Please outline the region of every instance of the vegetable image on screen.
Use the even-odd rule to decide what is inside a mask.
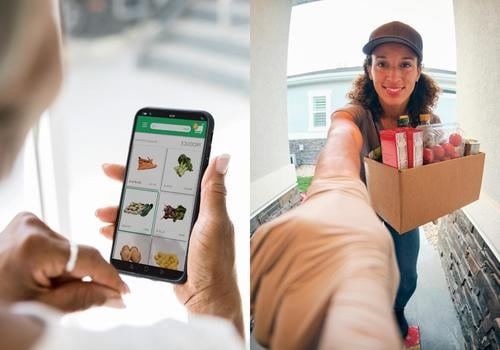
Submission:
[[[170,205],[165,205],[164,210],[164,215],[161,219],[172,219],[174,223],[178,220],[183,220],[186,212],[186,208],[181,205],[178,205],[176,209]]]
[[[121,250],[120,252],[120,256],[123,261],[131,262],[135,263],[139,263],[141,259],[141,254],[139,250],[136,246],[129,247],[128,245],[124,245]]]
[[[192,163],[190,158],[184,154],[182,154],[178,157],[178,161],[179,165],[174,167],[174,169],[178,176],[181,177],[185,174],[186,170],[187,171],[193,172],[193,168]]]
[[[125,213],[135,215],[139,215],[143,217],[147,216],[153,207],[153,204],[147,204],[136,202],[131,202],[124,210]]]
[[[153,159],[148,157],[147,159],[139,156],[138,159],[138,166],[137,170],[144,170],[153,169],[157,167],[157,164],[153,163]]]
[[[178,270],[179,260],[177,256],[177,255],[172,253],[158,252],[154,257],[155,261],[157,265],[163,268],[171,269],[172,270]]]

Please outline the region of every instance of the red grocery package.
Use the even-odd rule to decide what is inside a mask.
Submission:
[[[407,142],[408,164],[408,168],[412,168],[414,167],[423,165],[423,134],[422,130],[417,129],[413,128],[404,128],[407,136]]]
[[[408,168],[407,136],[407,132],[403,128],[394,129],[384,130],[380,131],[380,138],[382,154],[382,159],[383,163],[395,168],[400,169],[404,169]]]

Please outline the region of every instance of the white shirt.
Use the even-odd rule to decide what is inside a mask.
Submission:
[[[168,319],[146,327],[122,326],[99,332],[64,325],[60,322],[62,314],[42,304],[28,302],[30,303],[17,303],[9,309],[16,314],[35,317],[43,321],[46,327],[43,334],[31,350],[64,350],[69,349],[78,350],[101,349],[109,350],[158,349],[193,350],[191,349],[209,350],[244,349],[243,343],[232,324],[224,319],[207,316],[189,316],[189,323]]]

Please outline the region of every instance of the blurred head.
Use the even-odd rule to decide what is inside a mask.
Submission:
[[[0,38],[0,178],[5,177],[11,169],[19,151],[29,130],[56,96],[62,80],[61,36],[58,4],[56,0],[1,0],[0,5],[0,21],[1,25]]]
[[[367,55],[363,64],[364,74],[360,76],[354,81],[353,88],[348,95],[351,101],[360,103],[372,111],[377,121],[387,108],[403,110],[408,114],[413,125],[418,124],[420,114],[431,112],[438,98],[439,88],[431,78],[422,73],[423,43],[420,34],[410,26],[400,22],[390,22],[379,27],[372,32],[368,42],[363,48],[363,52]]]

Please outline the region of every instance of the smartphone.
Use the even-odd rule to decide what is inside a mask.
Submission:
[[[190,234],[198,215],[199,208],[201,179],[208,164],[214,127],[213,117],[207,112],[203,111],[153,108],[142,108],[135,114],[125,175],[115,228],[110,261],[121,273],[178,283],[183,283],[187,278],[187,258]]]

